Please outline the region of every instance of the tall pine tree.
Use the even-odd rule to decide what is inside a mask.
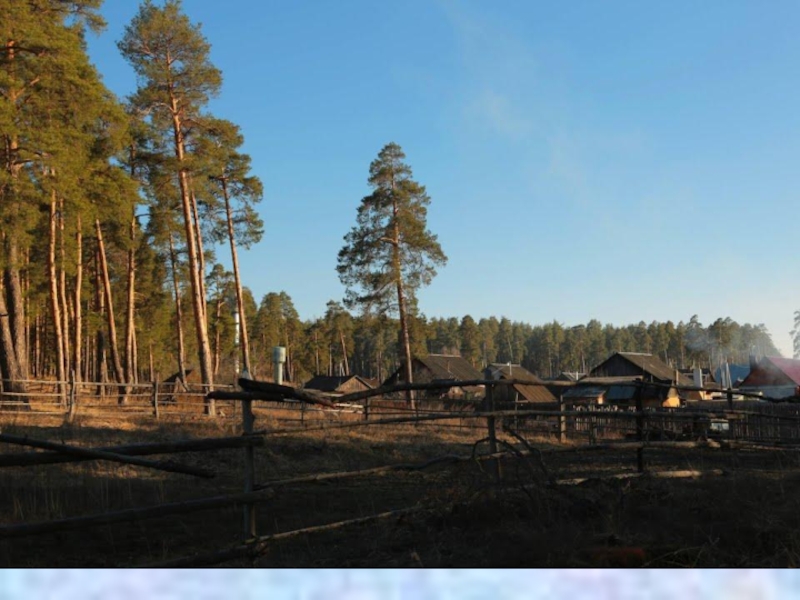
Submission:
[[[398,313],[400,325],[400,336],[406,382],[413,382],[409,316],[419,288],[430,283],[436,272],[436,268],[446,264],[447,259],[436,236],[427,229],[427,210],[430,200],[424,187],[412,179],[412,170],[404,161],[405,155],[399,145],[389,142],[370,165],[369,185],[374,189],[371,194],[363,198],[357,212],[357,224],[345,237],[345,246],[339,251],[337,269],[341,281],[347,288],[346,305],[360,305],[368,311],[375,309],[379,313]]]

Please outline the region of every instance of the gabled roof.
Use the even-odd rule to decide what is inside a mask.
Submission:
[[[617,356],[633,365],[639,371],[644,375],[649,375],[653,378],[662,382],[675,381],[675,370],[657,357],[653,355],[644,353],[622,352],[616,352],[603,362],[592,370],[590,376],[601,375],[605,372],[605,365],[616,358]],[[692,382],[686,377],[679,374],[677,384],[682,385],[691,386]]]
[[[769,364],[779,371],[796,385],[800,387],[800,360],[780,357],[764,357],[743,382],[741,386],[746,386],[751,378],[757,378],[759,372],[769,368]]]
[[[466,360],[462,356],[450,355],[430,354],[423,358],[414,358],[430,371],[434,380],[455,380],[459,381],[470,380],[477,380],[483,378],[482,374],[477,370]]]
[[[325,392],[335,392],[343,385],[352,379],[356,379],[362,383],[368,388],[374,387],[364,379],[356,375],[337,376],[315,375],[312,379],[305,383],[304,388],[309,389],[317,390]]]
[[[541,379],[520,365],[513,365],[498,363],[490,364],[491,374],[494,379],[508,379],[528,381],[534,384],[543,384]],[[548,388],[543,385],[534,385],[514,384],[513,387],[525,400],[533,402],[553,402],[557,400]]]

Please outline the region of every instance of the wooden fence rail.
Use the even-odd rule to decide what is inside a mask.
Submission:
[[[259,555],[270,541],[298,535],[334,529],[425,509],[421,507],[406,508],[278,534],[258,535],[256,506],[272,496],[274,488],[402,470],[419,470],[435,465],[455,464],[469,460],[490,461],[492,478],[499,486],[503,479],[499,458],[522,458],[542,453],[525,440],[526,427],[544,424],[547,431],[562,439],[579,434],[589,434],[592,444],[558,450],[572,452],[590,449],[595,451],[627,449],[635,453],[636,472],[647,472],[646,449],[759,449],[735,438],[717,442],[704,439],[678,440],[651,440],[652,428],[659,431],[692,429],[696,423],[719,417],[727,419],[729,424],[737,420],[758,419],[787,424],[777,433],[800,433],[800,417],[796,414],[767,414],[757,410],[737,411],[715,409],[711,412],[686,409],[663,411],[643,410],[640,393],[635,410],[575,410],[562,403],[544,408],[496,409],[493,402],[495,386],[513,384],[516,380],[427,383],[386,387],[333,399],[319,394],[280,385],[241,380],[242,390],[215,390],[197,397],[241,402],[242,436],[94,448],[84,448],[0,433],[0,442],[36,447],[50,452],[0,455],[0,466],[27,466],[93,460],[106,460],[204,477],[214,476],[206,469],[137,457],[146,455],[209,451],[225,448],[242,448],[244,453],[243,492],[37,523],[24,523],[0,527],[0,539],[42,534],[233,506],[243,506],[242,545],[206,555],[180,558],[159,565],[181,565],[216,564],[235,557]],[[485,423],[480,441],[488,442],[488,453],[476,456],[447,455],[419,464],[399,464],[331,473],[317,473],[273,481],[255,482],[254,447],[264,444],[265,439],[290,434],[374,426],[444,424],[451,422]],[[376,396],[410,390],[442,390],[461,385],[482,385],[487,393],[483,401],[459,404],[460,410],[410,409],[399,416],[382,417],[382,409],[399,411],[397,407],[383,407],[368,400]],[[283,406],[289,401],[320,408],[302,408],[302,427],[277,428],[255,431],[254,400],[267,402],[260,410],[270,406]],[[366,405],[363,414],[346,422],[311,425],[306,413],[323,415],[336,414],[336,403],[351,404],[361,401]],[[603,440],[598,430],[613,428],[635,434],[635,440]],[[158,413],[162,391],[159,384],[153,384],[149,394],[139,394]],[[702,433],[704,438],[710,433],[707,427]]]

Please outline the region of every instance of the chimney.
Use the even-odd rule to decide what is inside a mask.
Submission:
[[[693,378],[694,380],[694,385],[697,387],[702,387],[703,385],[702,369],[695,365]]]
[[[756,357],[756,355],[751,353],[749,356],[749,361],[750,369],[751,371],[755,369],[758,365],[758,360]]]

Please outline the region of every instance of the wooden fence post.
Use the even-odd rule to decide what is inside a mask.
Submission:
[[[152,402],[154,413],[155,418],[158,420],[160,416],[159,414],[158,395],[159,387],[157,379],[152,382]]]
[[[565,415],[564,415],[566,408],[565,404],[563,400],[563,395],[560,395],[559,400],[558,432],[558,437],[559,443],[564,443],[567,439],[567,420]]]
[[[244,492],[248,493],[253,491],[255,482],[254,455],[254,450],[252,446],[247,446],[244,450],[245,467],[244,480]],[[244,540],[251,539],[257,537],[255,504],[251,502],[245,504],[243,508],[244,528]],[[242,400],[243,430],[244,434],[248,435],[253,433],[255,417],[252,408],[252,400]]]
[[[487,416],[487,425],[489,445],[490,454],[497,454],[496,421],[495,416]],[[488,412],[493,412],[495,407],[494,400],[494,384],[489,383],[486,387],[486,394],[485,407]],[[501,477],[501,472],[499,459],[495,458],[490,460],[489,465],[495,483],[500,483]]]
[[[369,420],[370,402],[370,397],[367,397],[365,400],[363,415],[364,413],[364,420],[367,421]]]
[[[637,415],[636,418],[636,437],[639,442],[643,444],[644,436],[645,418],[643,408],[643,383],[639,383],[636,391],[635,398]],[[639,473],[643,473],[645,469],[644,457],[643,453],[644,449],[642,444],[637,449],[637,470]]]
[[[77,408],[76,379],[75,371],[72,370],[69,390],[68,411],[68,421],[71,423],[75,416]]]

